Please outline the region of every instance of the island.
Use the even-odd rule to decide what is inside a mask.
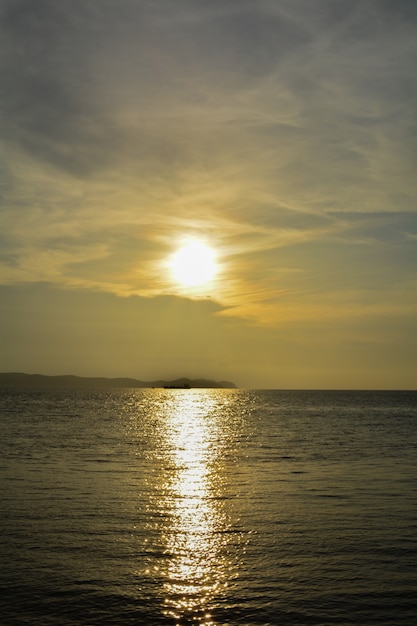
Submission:
[[[47,375],[6,372],[0,374],[0,387],[27,388],[40,388],[44,389],[49,388],[154,388],[177,389],[209,388],[224,389],[236,389],[236,385],[232,382],[228,381],[218,381],[202,379],[179,378],[171,381],[165,380],[143,381],[132,378],[83,377],[72,375],[67,375],[49,376]]]

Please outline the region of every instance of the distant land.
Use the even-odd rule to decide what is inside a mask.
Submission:
[[[235,383],[228,381],[217,381],[202,379],[197,379],[181,378],[169,381],[167,380],[143,381],[131,378],[82,377],[71,375],[50,376],[37,374],[13,373],[0,373],[0,386],[4,387],[37,388],[152,388],[161,388],[165,387],[178,388],[236,388]]]

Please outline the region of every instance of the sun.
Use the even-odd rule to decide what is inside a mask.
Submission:
[[[172,257],[170,265],[174,279],[180,284],[185,287],[194,287],[207,284],[216,275],[216,261],[214,251],[202,242],[198,240],[191,240],[182,246]]]

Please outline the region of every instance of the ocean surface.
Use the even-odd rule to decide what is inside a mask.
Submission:
[[[1,553],[0,570],[0,625],[234,625],[411,625],[417,622],[417,392],[397,392],[198,390],[2,390],[0,396]]]

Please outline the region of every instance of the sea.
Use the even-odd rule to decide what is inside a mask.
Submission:
[[[1,554],[0,569],[0,626],[135,625],[413,625],[417,621],[417,392],[180,389],[34,390],[2,389],[0,395]]]

